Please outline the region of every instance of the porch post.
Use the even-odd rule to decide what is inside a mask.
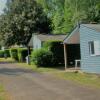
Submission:
[[[30,53],[30,46],[27,46],[28,54],[28,65],[30,65],[30,55],[29,57]]]
[[[64,57],[65,67],[65,71],[67,68],[67,55],[66,44],[64,44]]]

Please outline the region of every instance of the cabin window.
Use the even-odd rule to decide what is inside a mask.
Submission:
[[[91,56],[95,56],[100,55],[100,41],[90,41],[89,44],[89,52]]]
[[[90,55],[94,55],[95,54],[94,49],[94,42],[92,41],[90,42],[89,43],[89,51]]]

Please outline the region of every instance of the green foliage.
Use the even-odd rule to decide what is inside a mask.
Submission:
[[[94,23],[92,22],[100,23],[100,0],[60,0],[20,0],[11,0],[11,2],[8,2],[7,7],[4,14],[0,16],[0,41],[1,39],[0,44],[2,44],[11,45],[16,43],[17,44],[22,44],[26,45],[30,38],[33,32],[34,33],[48,33],[52,31],[52,33],[57,34],[62,34],[69,32],[79,23]],[[53,28],[53,30],[51,29]]]
[[[47,14],[49,18],[51,18],[52,21],[53,31],[54,34],[59,34],[69,32],[77,25],[77,23],[81,22],[88,23],[95,22],[100,23],[100,0],[87,0],[89,1],[85,0],[37,0],[37,2],[38,2],[43,6],[44,10]]]
[[[25,59],[28,54],[28,49],[26,48],[11,48],[10,50],[10,54],[12,58],[20,62],[23,62],[27,59]]]
[[[54,41],[47,41],[43,43],[43,48],[47,49],[45,50],[50,50],[50,48],[51,48]]]
[[[33,51],[31,56],[32,60],[32,63],[33,61],[36,65],[41,66],[48,66],[52,65],[52,53],[50,51],[43,49],[38,49],[40,50]]]
[[[10,50],[10,54],[12,58],[13,59],[17,61],[18,61],[18,50],[15,48],[11,48]]]
[[[8,45],[18,44],[22,44],[27,45],[27,43],[32,35],[32,33],[36,33],[37,32],[42,33],[46,33],[50,32],[51,29],[50,24],[51,22],[49,18],[48,19],[45,13],[44,13],[42,8],[40,4],[36,4],[38,3],[34,0],[13,0],[9,2],[8,2],[6,10],[5,8],[5,13],[1,16],[0,17],[0,32],[2,36],[1,39],[2,40],[5,42],[3,43],[7,45],[10,46]],[[3,36],[3,40],[2,38]]]
[[[62,15],[64,14],[59,11],[57,11],[52,19],[53,24],[52,22],[52,24],[54,28],[53,33],[56,34],[60,34],[64,32],[62,30],[63,26],[62,27],[64,19]]]
[[[6,50],[0,50],[0,57],[2,58],[6,56],[6,57],[10,57],[10,50],[8,49],[4,49]]]
[[[8,58],[9,56],[10,58],[10,50],[9,49],[5,49],[4,52]]]
[[[43,48],[38,50],[33,51],[32,56],[31,54],[32,62],[33,62],[37,65],[40,66],[47,66],[60,65],[64,64],[64,60],[63,49],[63,44],[62,46],[61,41],[48,41],[43,43]]]
[[[0,50],[0,58],[3,58],[4,56],[4,51],[2,50]]]
[[[27,55],[28,57],[28,52],[27,48],[18,48],[18,58],[19,62],[24,62],[26,57]]]
[[[57,65],[64,64],[64,57],[63,53],[64,55],[63,50],[63,45],[61,41],[48,41],[44,43],[43,46],[43,47],[51,52],[52,52],[53,56],[52,63],[53,65]]]

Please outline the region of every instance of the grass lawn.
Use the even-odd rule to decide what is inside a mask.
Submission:
[[[4,94],[4,90],[2,85],[0,85],[0,100],[6,100]]]
[[[0,100],[10,100],[8,96],[4,90],[4,88],[0,83]]]
[[[0,58],[0,62],[13,62],[15,61],[11,58],[6,58],[8,59],[2,58]]]
[[[62,72],[58,73],[53,73],[60,78],[67,79],[65,80],[70,80],[75,82],[81,84],[92,87],[100,88],[100,76],[92,74],[82,73],[68,72]]]
[[[25,68],[32,69],[33,71],[46,73],[47,72],[58,72],[59,70],[54,68],[46,67],[48,68],[44,67],[37,67],[35,64],[29,65],[25,63],[17,63],[17,65]]]
[[[36,65],[28,65],[24,63],[18,63],[18,65],[23,67],[33,69],[31,70],[43,73],[48,73],[53,75],[61,79],[69,80],[72,81],[76,82],[76,83],[88,86],[98,88],[100,88],[100,76],[93,74],[81,73],[77,72],[79,73],[73,72],[67,72],[60,70],[52,68],[41,68],[43,67],[37,68]]]

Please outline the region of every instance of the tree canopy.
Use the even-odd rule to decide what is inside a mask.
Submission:
[[[43,9],[40,4],[36,4],[38,3],[34,0],[12,0],[10,1],[8,0],[7,4],[7,8],[4,10],[5,12],[0,18],[1,19],[0,32],[4,38],[4,41],[6,45],[21,44],[25,45],[27,44],[29,40],[32,35],[32,33],[49,33],[51,29],[50,26],[50,22],[49,17],[48,19],[46,15],[43,11]]]
[[[48,17],[50,17],[52,20],[53,29],[53,33],[58,34],[69,32],[70,32],[70,31],[77,23],[82,22],[88,23],[95,22],[100,23],[100,0],[37,0],[43,7],[45,12],[47,13]]]
[[[8,0],[7,5],[7,7],[4,11],[6,12],[1,16],[0,17],[0,37],[4,39],[4,43],[7,45],[18,44],[24,44],[26,45],[32,34],[33,33],[38,33],[36,32],[43,33],[47,33],[51,32],[54,34],[62,34],[70,32],[74,26],[75,27],[78,23],[100,23],[100,0]]]

